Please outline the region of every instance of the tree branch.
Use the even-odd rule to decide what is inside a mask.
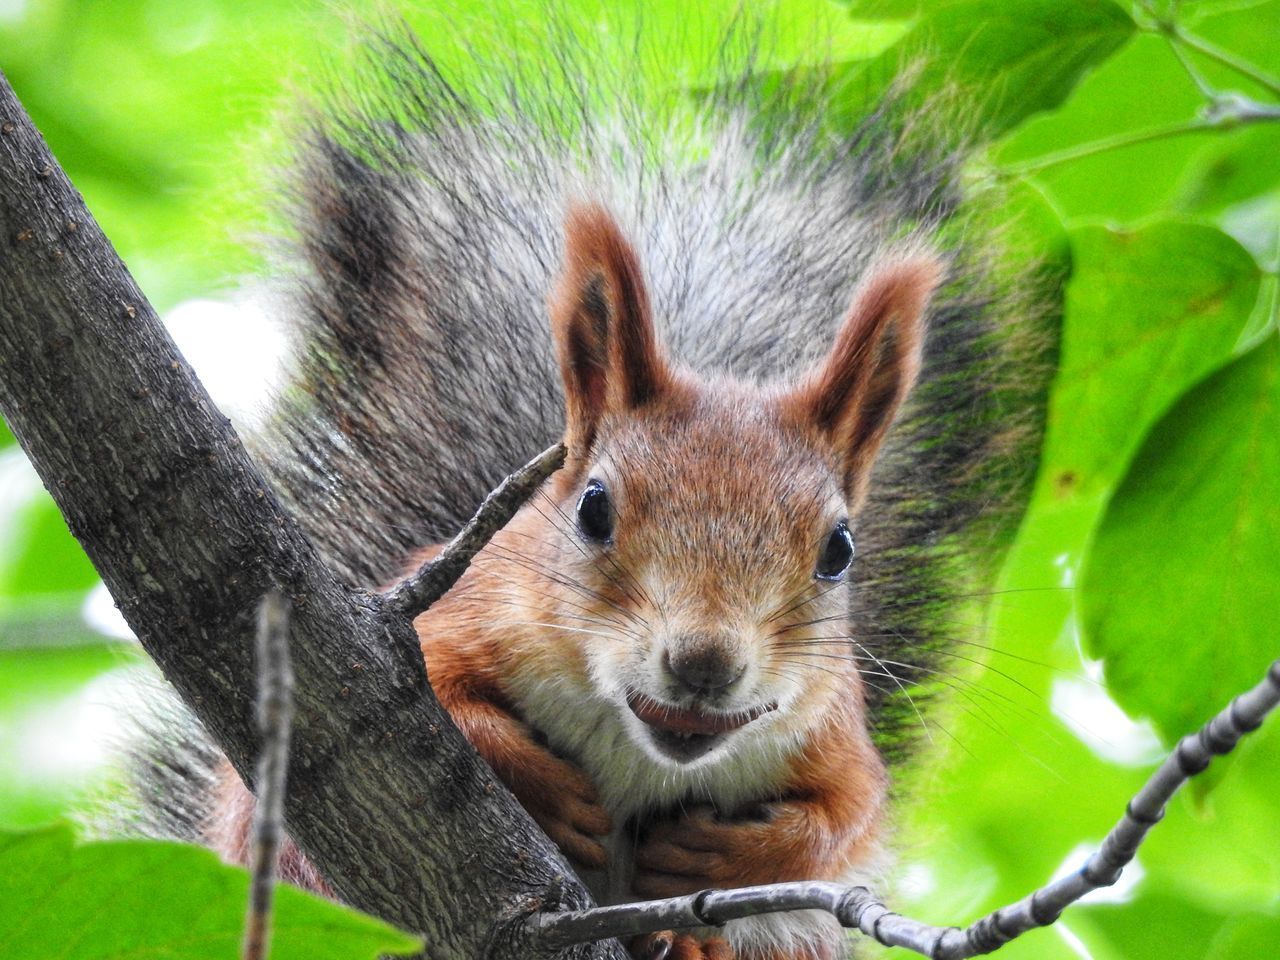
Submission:
[[[289,612],[287,603],[278,592],[272,591],[263,598],[259,610],[257,653],[259,680],[258,716],[263,740],[257,771],[258,791],[251,836],[250,899],[241,960],[265,960],[269,953],[271,912],[278,855],[283,833],[283,807],[286,788],[288,750],[293,716],[293,677],[288,646]]]
[[[423,564],[419,570],[399,583],[385,595],[386,603],[411,619],[427,609],[450,589],[466,570],[471,560],[507,522],[549,476],[563,464],[566,452],[563,443],[557,443],[540,454],[506,479],[486,497],[471,519],[435,558]]]
[[[1280,703],[1280,660],[1276,660],[1260,683],[1235,699],[1196,734],[1185,736],[1127,806],[1124,814],[1083,868],[963,928],[932,926],[891,912],[868,888],[820,882],[797,882],[728,890],[709,890],[685,897],[577,911],[537,914],[528,921],[536,939],[553,948],[609,937],[628,937],[660,930],[718,926],[730,920],[772,912],[811,909],[827,910],[847,928],[856,929],[886,946],[905,947],[933,960],[959,960],[992,952],[1027,931],[1054,923],[1065,908],[1091,891],[1115,883],[1151,828],[1162,818],[1166,803],[1186,781],[1206,769],[1214,756],[1229,753],[1244,735],[1258,728],[1267,714]]]
[[[260,597],[276,588],[291,600],[296,706],[284,816],[289,833],[343,900],[424,937],[433,958],[525,957],[537,954],[520,919],[558,888],[566,906],[589,905],[589,897],[559,853],[454,727],[429,688],[416,636],[407,617],[377,596],[351,589],[334,576],[274,496],[227,420],[213,405],[4,81],[0,76],[0,409],[141,642],[250,786],[260,740],[254,721],[253,619]],[[621,957],[617,943],[591,949],[593,957]]]

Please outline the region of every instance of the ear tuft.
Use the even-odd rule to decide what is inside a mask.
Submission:
[[[638,257],[609,213],[598,203],[572,206],[565,221],[565,252],[561,277],[549,301],[551,320],[566,394],[566,440],[573,454],[585,456],[604,414],[636,408],[656,398],[669,385],[670,373],[659,348],[653,328],[649,302]]]
[[[830,353],[792,394],[788,403],[796,405],[801,416],[830,441],[843,468],[844,489],[852,511],[862,504],[873,461],[896,415],[919,374],[927,305],[944,274],[944,264],[935,256],[919,254],[885,262],[872,268],[860,283],[849,314],[839,330]]]

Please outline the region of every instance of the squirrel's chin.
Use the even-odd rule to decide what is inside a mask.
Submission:
[[[711,734],[684,734],[661,730],[642,724],[640,734],[645,740],[645,745],[649,753],[656,756],[663,762],[679,766],[685,766],[704,760],[720,750],[732,735],[732,732]]]

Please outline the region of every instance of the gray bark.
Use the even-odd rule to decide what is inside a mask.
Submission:
[[[241,954],[242,960],[264,960],[269,955],[271,918],[277,864],[283,835],[283,806],[287,783],[288,748],[293,718],[293,676],[289,650],[288,604],[278,592],[272,591],[265,596],[259,608],[256,651],[258,675],[258,719],[263,741],[257,765],[257,804],[254,812],[250,848],[250,889],[245,932]]]
[[[0,76],[0,409],[145,648],[250,784],[260,741],[254,718],[253,626],[259,601],[272,588],[290,598],[296,700],[284,818],[291,834],[346,902],[426,937],[429,955],[440,958],[545,956],[520,919],[537,907],[586,907],[590,898],[556,850],[455,729],[431,692],[411,622],[377,596],[349,589],[331,573],[270,490],[224,416],[216,409],[4,81]],[[618,944],[576,948],[581,956],[621,957]]]

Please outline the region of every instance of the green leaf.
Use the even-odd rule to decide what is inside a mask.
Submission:
[[[1126,710],[1151,717],[1170,741],[1201,724],[1233,696],[1256,683],[1280,652],[1274,613],[1280,606],[1280,357],[1280,336],[1275,334],[1192,390],[1155,426],[1105,514],[1084,570],[1081,599],[1088,649],[1103,658],[1111,691]]]
[[[1195,37],[1230,53],[1232,57],[1249,65],[1252,70],[1275,78],[1280,75],[1280,30],[1275,30],[1275,24],[1280,23],[1280,0],[1225,0],[1214,3],[1199,3],[1184,10],[1183,23]],[[1273,91],[1254,82],[1237,71],[1193,49],[1188,51],[1188,56],[1204,73],[1211,84],[1221,89],[1237,90],[1264,100],[1274,99]]]
[[[1191,899],[1176,896],[1147,884],[1138,890],[1138,896],[1130,902],[1083,905],[1075,909],[1069,917],[1074,929],[1087,931],[1084,937],[1092,952],[1096,952],[1100,941],[1112,950],[1115,957],[1139,957],[1155,954],[1163,960],[1203,960],[1208,946],[1227,919]]]
[[[1087,217],[1126,221],[1168,212],[1171,206],[1203,214],[1260,194],[1276,183],[1275,124],[1260,124],[1228,130],[1183,132],[1075,158],[1034,174],[1069,221]],[[999,149],[1002,163],[1019,163],[1117,137],[1170,128],[1192,121],[1208,102],[1164,36],[1142,33],[1082,81],[1060,110],[1034,118],[1017,130]],[[1180,4],[1177,17],[1194,33],[1274,73],[1280,64],[1280,32],[1270,28],[1280,14],[1280,0],[1228,0],[1224,3]],[[1193,51],[1183,51],[1217,90],[1242,90],[1269,99],[1237,74]]]
[[[1051,400],[1043,467],[1059,498],[1102,496],[1117,482],[1146,429],[1185,388],[1228,359],[1258,297],[1259,271],[1251,256],[1234,240],[1212,227],[1163,221],[1133,232],[1090,227],[1073,231],[1074,270],[1067,292],[1061,363]]]
[[[1274,161],[1280,154],[1280,124],[1263,124],[1238,130],[1231,136],[1216,140],[1201,151],[1179,190],[1178,206],[1190,212],[1203,213],[1219,212],[1226,207],[1248,201],[1267,192],[1280,183],[1280,165]]]
[[[932,3],[928,0],[843,0],[843,5],[848,7],[851,17],[874,20],[881,19],[912,19],[929,7],[941,6],[947,0],[936,0]]]
[[[1151,874],[1163,875],[1182,892],[1225,914],[1251,910],[1274,911],[1279,902],[1275,850],[1280,849],[1280,819],[1275,816],[1276,797],[1280,795],[1280,727],[1271,720],[1250,735],[1229,755],[1218,760],[1191,784],[1210,776],[1214,782],[1211,790],[1189,789],[1171,803],[1159,828],[1153,832],[1139,857]],[[1257,954],[1243,954],[1250,960]]]
[[[1163,39],[1141,34],[1083,80],[1061,109],[1031,119],[1002,144],[998,156],[1000,163],[1015,164],[1106,139],[1186,122],[1195,117],[1204,100]],[[1034,174],[1068,221],[1088,217],[1128,221],[1165,210],[1182,174],[1198,151],[1221,138],[1210,132],[1164,138],[1097,153],[1046,168]]]
[[[0,956],[15,960],[57,957],[61,960],[124,960],[128,958],[235,960],[239,953],[248,888],[247,872],[220,864],[210,851],[182,844],[140,841],[75,844],[71,829],[63,825],[28,833],[0,833]],[[284,884],[277,889],[272,956],[276,960],[350,960],[382,954],[407,955],[421,950],[420,942],[381,922]]]
[[[1255,914],[1236,918],[1222,929],[1204,956],[1204,960],[1242,960],[1246,958],[1260,958],[1273,955],[1280,940],[1280,917]]]
[[[852,17],[863,19],[910,19],[926,12],[933,12],[945,7],[956,5],[964,0],[835,0],[848,8]],[[1119,6],[1126,6],[1121,0],[1112,0]]]
[[[865,67],[865,76],[848,87],[876,95],[918,64],[920,73],[912,88],[915,96],[926,99],[942,96],[947,102],[957,97],[964,105],[964,121],[968,129],[993,138],[1011,129],[1035,113],[1055,107],[1065,99],[1083,75],[1118,49],[1132,34],[1135,26],[1126,12],[1107,0],[961,0],[929,10],[899,44]]]

